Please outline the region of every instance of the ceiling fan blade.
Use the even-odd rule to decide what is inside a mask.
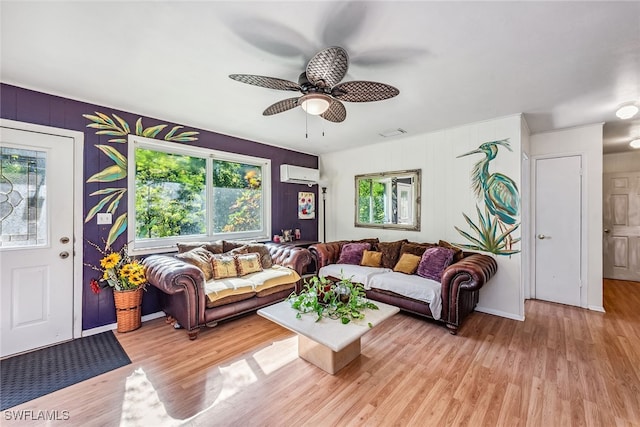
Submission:
[[[329,121],[338,123],[344,121],[346,118],[346,109],[344,105],[341,101],[336,100],[332,100],[332,102],[327,110],[320,116]]]
[[[344,77],[348,69],[349,60],[346,51],[340,47],[330,47],[317,53],[309,62],[306,69],[306,75],[310,82],[320,87],[332,87],[339,83]]]
[[[263,111],[263,115],[267,116],[276,114],[284,112],[298,106],[299,97],[294,98],[290,98],[279,101],[273,104]]]
[[[300,87],[297,83],[282,79],[271,77],[247,74],[232,74],[228,76],[234,80],[251,85],[280,90],[299,91]]]
[[[355,102],[368,102],[388,99],[396,96],[399,94],[399,90],[392,86],[382,83],[367,81],[351,81],[339,84],[332,89],[332,96],[342,101]]]

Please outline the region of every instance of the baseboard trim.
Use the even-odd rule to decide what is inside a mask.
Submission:
[[[590,305],[586,307],[590,310],[599,312],[606,313],[606,312],[603,306],[592,306]]]
[[[117,323],[113,323],[98,327],[87,330],[83,330],[81,336],[83,337],[97,334],[111,330],[117,329]],[[165,314],[162,310],[158,312],[142,316],[140,321],[144,322],[152,320],[165,316]]]
[[[523,321],[525,320],[524,316],[517,315],[512,313],[509,313],[498,310],[483,307],[477,306],[475,309],[475,311],[498,316],[514,320]]]

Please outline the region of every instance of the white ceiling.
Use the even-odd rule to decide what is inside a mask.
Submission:
[[[614,116],[618,105],[629,101],[640,102],[640,2],[463,2],[387,1],[367,2],[177,1],[44,2],[1,1],[1,60],[0,77],[3,82],[207,130],[317,154],[383,141],[378,132],[402,127],[408,136],[523,112],[532,133],[606,121],[604,153],[625,151],[632,136],[640,137],[640,119],[623,122]],[[344,46],[350,56],[350,69],[344,80],[373,80],[397,86],[401,95],[389,100],[370,103],[346,103],[347,119],[338,125],[313,116],[308,117],[298,108],[273,116],[262,116],[262,111],[273,103],[296,94],[242,84],[227,78],[232,73],[258,74],[296,81],[309,59],[319,50],[332,45]]]

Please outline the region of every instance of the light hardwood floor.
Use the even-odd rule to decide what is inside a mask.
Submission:
[[[541,301],[527,301],[525,323],[474,312],[457,336],[450,335],[443,326],[400,313],[363,336],[361,356],[333,377],[297,357],[297,340],[292,333],[254,314],[202,331],[196,341],[190,342],[183,330],[173,330],[160,319],[145,323],[138,331],[116,335],[134,363],[11,409],[69,411],[70,421],[49,423],[90,426],[140,425],[251,426],[411,425],[526,426],[640,426],[640,282],[604,281],[604,303],[607,314]],[[2,416],[2,425],[29,425],[9,422]]]

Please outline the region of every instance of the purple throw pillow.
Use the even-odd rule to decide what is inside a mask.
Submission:
[[[371,243],[348,243],[344,244],[341,250],[339,258],[337,262],[339,264],[347,264],[360,265],[363,255],[364,251],[371,248]]]
[[[454,251],[450,249],[442,247],[434,247],[426,250],[422,256],[416,274],[422,277],[434,280],[440,282],[441,280],[444,269],[450,265],[454,256]]]

